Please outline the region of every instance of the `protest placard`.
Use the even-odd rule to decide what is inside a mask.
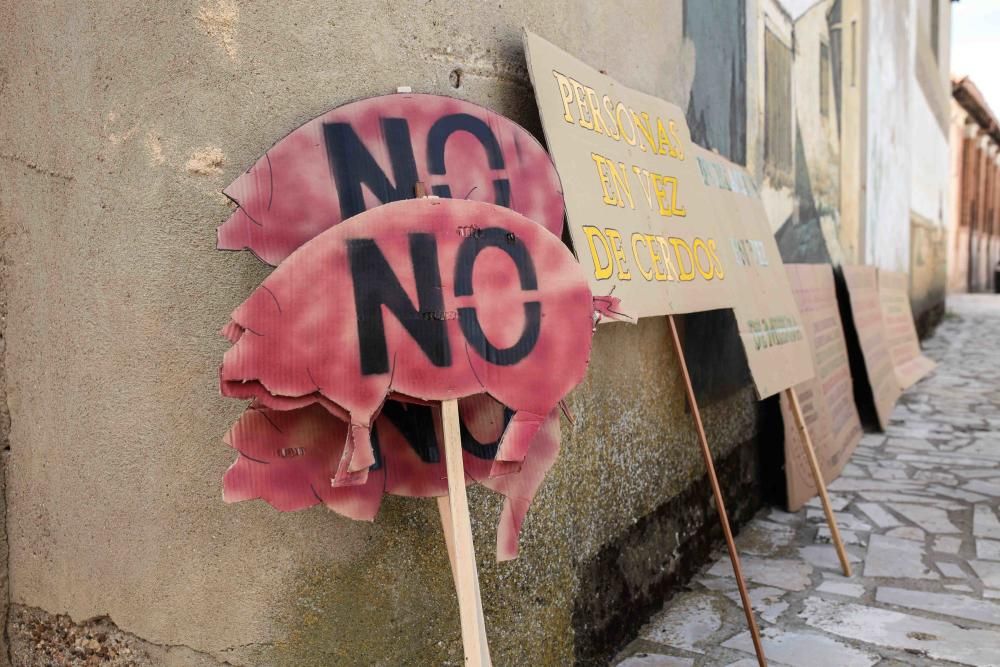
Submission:
[[[830,265],[789,264],[785,266],[802,317],[817,373],[815,377],[799,384],[795,387],[824,481],[828,483],[838,476],[862,437],[862,428],[855,403],[847,349],[839,312],[833,272]],[[788,398],[782,395],[782,414],[784,423],[787,500],[789,511],[796,511],[818,492]]]

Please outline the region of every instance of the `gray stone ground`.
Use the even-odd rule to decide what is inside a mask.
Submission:
[[[886,434],[867,434],[841,477],[828,487],[856,571],[850,579],[842,577],[818,501],[794,515],[773,509],[762,511],[737,539],[770,666],[832,667],[926,665],[1000,665],[1000,295],[949,296],[947,318],[923,349],[940,364],[934,373],[904,393]],[[672,598],[614,663],[624,667],[684,667],[703,666],[752,667],[756,662],[727,556],[721,551],[685,591]]]

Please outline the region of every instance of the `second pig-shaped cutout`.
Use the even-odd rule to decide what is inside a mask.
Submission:
[[[280,409],[292,399],[299,405],[314,399],[332,411],[343,409],[351,424],[334,485],[363,484],[374,461],[370,427],[388,396],[419,401],[454,399],[486,392],[515,412],[501,439],[491,475],[517,471],[541,423],[585,374],[590,353],[594,311],[590,290],[580,265],[560,240],[541,226],[508,209],[481,202],[430,198],[393,203],[367,211],[317,236],[288,257],[234,313],[226,334],[235,342],[224,358],[220,374],[224,394],[255,397],[262,404]]]

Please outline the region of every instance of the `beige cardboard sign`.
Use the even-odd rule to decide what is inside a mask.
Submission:
[[[909,274],[879,270],[878,275],[879,298],[886,331],[888,347],[899,385],[904,389],[910,387],[935,368],[936,363],[922,354],[913,320],[908,288]]]
[[[869,266],[845,266],[842,269],[850,300],[850,307],[873,397],[877,418],[882,429],[886,428],[892,410],[903,389],[897,377],[889,347],[879,294],[877,268]]]
[[[612,294],[621,299],[621,310],[635,318],[727,308],[734,308],[748,362],[759,396],[765,397],[813,376],[808,345],[759,193],[746,170],[692,143],[682,109],[659,98],[630,89],[528,31],[524,33],[527,58],[548,146],[562,181],[571,238],[595,296]]]
[[[795,388],[825,484],[837,478],[861,439],[862,427],[855,403],[847,349],[840,317],[833,273],[830,265],[791,264],[785,267],[803,322],[816,370],[816,377],[798,384]],[[788,398],[782,395],[781,404],[784,424],[787,491],[789,511],[796,511],[818,492]]]

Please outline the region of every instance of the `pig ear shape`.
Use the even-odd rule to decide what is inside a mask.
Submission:
[[[260,243],[265,234],[263,218],[273,200],[273,175],[269,156],[266,152],[261,158],[222,191],[237,207],[230,217],[217,228],[217,248],[221,250],[241,250],[248,249],[264,262],[274,265],[278,264],[273,258],[265,257],[268,253],[267,243]],[[263,247],[263,252],[257,249]]]

